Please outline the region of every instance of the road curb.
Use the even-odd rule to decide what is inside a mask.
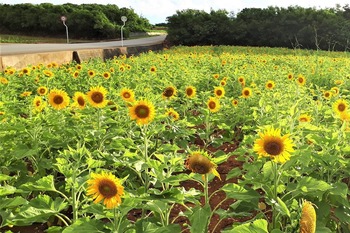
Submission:
[[[125,47],[108,48],[100,49],[89,49],[70,51],[65,51],[45,53],[24,54],[12,55],[0,56],[0,72],[4,71],[7,68],[11,67],[17,69],[22,69],[31,65],[36,65],[41,64],[46,65],[54,62],[59,65],[68,63],[74,61],[78,63],[92,59],[98,58],[104,60],[111,59],[116,56],[125,55],[129,56],[136,55],[150,51],[158,51],[163,49],[164,47],[163,43],[157,44],[145,46]]]

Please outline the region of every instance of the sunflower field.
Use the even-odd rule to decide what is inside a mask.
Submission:
[[[187,47],[178,46],[157,53],[150,51],[137,56],[121,56],[105,61],[97,60],[59,65],[54,61],[49,64],[31,64],[20,70],[8,67],[0,76],[0,232],[23,232],[26,227],[35,226],[49,233],[64,232],[186,233],[295,232],[311,233],[350,232],[350,206],[349,202],[350,172],[350,57],[348,53],[264,48],[219,46]]]

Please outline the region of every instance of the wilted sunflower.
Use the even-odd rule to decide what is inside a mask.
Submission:
[[[134,100],[134,96],[135,96],[133,91],[132,90],[127,88],[124,88],[120,91],[120,95],[124,101],[131,102],[135,101]]]
[[[121,198],[124,194],[124,188],[121,184],[120,180],[111,173],[106,173],[102,172],[102,174],[92,173],[91,178],[87,181],[88,185],[87,191],[87,195],[92,196],[94,203],[98,203],[103,200],[103,204],[105,205],[107,209],[111,209],[117,207],[121,204]]]
[[[299,74],[296,80],[298,84],[302,86],[305,85],[306,81],[306,79],[303,75]]]
[[[42,96],[47,94],[48,93],[48,89],[46,87],[42,86],[41,86],[37,88],[37,93]]]
[[[172,108],[170,108],[170,109],[166,111],[165,115],[171,117],[173,121],[174,120],[175,121],[179,119],[179,113],[177,112]]]
[[[217,98],[219,98],[224,97],[225,93],[225,89],[222,87],[215,87],[214,89],[214,93]]]
[[[73,97],[74,102],[74,106],[78,107],[80,109],[84,109],[86,106],[86,95],[84,93],[80,92],[75,92],[74,96]]]
[[[69,104],[69,99],[68,95],[65,91],[56,89],[52,89],[54,90],[51,90],[48,96],[49,103],[54,109],[59,110],[64,108],[68,106]]]
[[[266,82],[265,87],[270,90],[272,90],[275,86],[275,82],[271,80],[270,80]]]
[[[216,171],[217,165],[209,159],[209,155],[206,152],[202,151],[195,151],[188,155],[188,157],[185,163],[187,169],[188,169],[195,173],[202,174],[202,175],[211,173],[213,174],[221,180],[220,174]]]
[[[196,88],[192,86],[188,86],[187,88],[186,86],[185,94],[186,92],[186,97],[191,98],[195,97],[196,95]]]
[[[304,201],[302,205],[302,211],[300,221],[300,233],[315,233],[316,231],[316,212],[314,208],[312,203],[308,201]]]
[[[168,99],[169,99],[175,96],[177,92],[176,88],[173,86],[168,86],[170,87],[166,87],[163,92],[162,95],[163,98]]]
[[[342,99],[338,99],[333,105],[333,110],[334,110],[336,114],[340,114],[344,112],[346,112],[347,108],[348,110],[348,105],[346,101],[347,100]]]
[[[129,114],[132,120],[136,120],[137,124],[142,125],[147,124],[152,121],[155,115],[155,111],[154,106],[151,102],[145,100],[141,100],[141,101],[136,102],[133,106],[129,108]]]
[[[210,111],[210,112],[215,113],[213,112],[218,112],[220,108],[220,103],[218,99],[213,97],[210,97],[208,101],[207,102],[207,106]]]
[[[248,98],[252,95],[252,91],[251,88],[245,87],[244,89],[243,87],[242,93],[242,97],[247,98]]]
[[[107,91],[104,87],[100,86],[96,86],[98,87],[91,87],[89,92],[87,92],[87,94],[88,100],[91,105],[92,106],[98,108],[102,108],[106,106],[108,101],[106,99]]]
[[[33,101],[33,106],[35,111],[37,112],[41,112],[46,106],[46,102],[43,102],[42,97],[40,96],[36,96]]]
[[[311,117],[309,115],[305,114],[301,114],[298,119],[300,123],[301,122],[311,122]]]
[[[259,133],[260,138],[256,139],[254,145],[254,151],[258,153],[259,158],[264,157],[270,157],[274,162],[284,163],[290,159],[290,153],[294,152],[293,146],[294,145],[288,134],[281,136],[281,129],[275,129],[269,126],[264,133]]]

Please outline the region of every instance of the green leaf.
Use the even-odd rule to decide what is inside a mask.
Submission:
[[[350,224],[350,208],[343,206],[339,206],[335,211],[335,216],[342,222],[346,224]]]
[[[228,183],[222,187],[222,190],[225,191],[226,194],[228,198],[232,198],[238,200],[252,201],[256,201],[259,199],[260,195],[255,190],[249,189],[250,190],[245,189],[237,184],[232,183]]]
[[[263,166],[262,171],[263,175],[266,180],[273,180],[274,176],[272,167],[273,165],[272,161],[270,161],[266,162]]]
[[[264,219],[258,219],[251,223],[247,223],[237,226],[230,230],[223,231],[223,233],[268,233],[268,228],[267,230],[268,225],[267,221]]]
[[[4,196],[15,193],[17,189],[15,187],[8,185],[4,185],[6,186],[0,186],[0,196]]]
[[[5,181],[12,179],[12,177],[4,174],[0,174],[0,182]]]
[[[101,233],[106,232],[102,230],[104,229],[104,224],[102,221],[94,219],[85,218],[83,219],[79,219],[71,225],[66,228],[61,232],[64,233],[83,233],[88,232]]]
[[[228,173],[226,177],[226,180],[233,178],[240,177],[238,176],[242,175],[242,170],[238,167],[234,167],[236,168],[231,169]]]
[[[206,233],[207,231],[208,224],[210,215],[211,214],[211,210],[209,205],[206,205],[202,207],[200,206],[196,206],[193,210],[192,214],[189,218],[191,225],[191,233]]]
[[[288,215],[286,216],[290,217],[290,212],[285,203],[278,197],[277,198],[277,202],[276,207],[278,211],[284,215]]]
[[[1,200],[0,205],[0,209],[6,209],[15,207],[26,204],[27,203],[29,202],[23,198],[19,196],[12,198],[8,198],[8,199],[6,198]]]
[[[316,178],[308,177],[304,177],[297,183],[296,192],[299,193],[311,195],[312,195],[319,198],[321,201],[322,197],[323,193],[324,193],[328,190],[332,189],[332,186],[325,182],[325,181],[314,179]]]
[[[56,189],[54,185],[54,179],[52,175],[48,175],[48,176],[42,178],[38,180],[33,184],[34,183],[30,183],[22,184],[20,187],[20,189],[32,191],[36,190],[37,191],[56,191]]]

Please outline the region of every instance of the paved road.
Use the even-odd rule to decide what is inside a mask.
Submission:
[[[87,43],[65,44],[0,44],[0,56],[13,55],[20,54],[39,53],[59,51],[69,51],[90,49],[103,48],[110,48],[121,47],[122,43],[121,41],[113,41],[109,42]],[[147,45],[159,44],[163,42],[166,36],[164,34],[160,36],[156,36],[145,38],[136,39],[130,40],[124,40],[122,44],[126,47],[140,46]]]

